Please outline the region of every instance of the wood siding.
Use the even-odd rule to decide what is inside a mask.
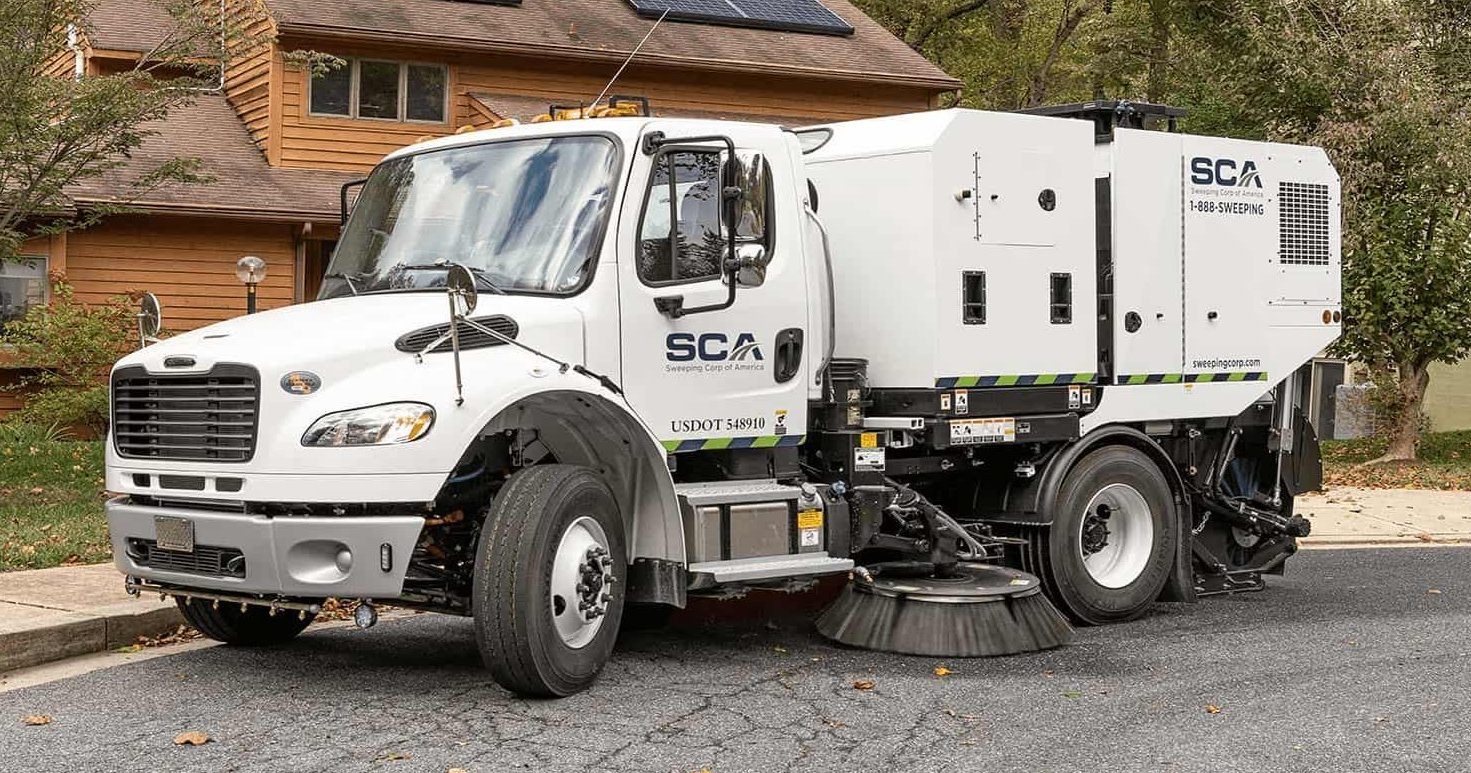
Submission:
[[[148,290],[157,294],[163,304],[166,330],[178,333],[245,313],[245,288],[234,275],[234,264],[242,255],[255,254],[268,262],[268,279],[258,288],[258,303],[261,310],[290,305],[294,294],[295,244],[292,225],[197,218],[127,216],[112,218],[94,227],[68,236],[66,274],[80,301],[91,303],[136,291]]]
[[[364,171],[392,151],[428,136],[444,136],[463,126],[483,127],[489,122],[470,95],[479,92],[528,95],[570,105],[593,99],[612,73],[583,64],[519,58],[440,54],[436,61],[449,65],[450,121],[441,125],[309,116],[308,108],[308,73],[300,67],[284,66],[278,157],[271,161],[290,167]],[[649,96],[656,111],[663,108],[785,117],[796,116],[835,120],[869,117],[930,108],[934,95],[927,89],[712,73],[633,68],[621,79],[614,92]],[[344,57],[359,56],[417,62],[427,61],[424,50],[394,50],[381,47],[359,50],[289,39],[281,48],[326,50]]]
[[[273,87],[280,70],[275,64],[278,57],[274,41],[275,27],[260,0],[228,0],[227,8],[233,24],[244,30],[249,40],[233,52],[225,74],[225,95],[241,118],[254,141],[269,157],[271,148],[272,110],[274,92],[280,90]]]

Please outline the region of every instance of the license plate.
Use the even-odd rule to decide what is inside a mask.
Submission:
[[[181,552],[191,553],[195,550],[194,533],[194,525],[189,519],[169,516],[155,516],[156,545],[160,549]]]

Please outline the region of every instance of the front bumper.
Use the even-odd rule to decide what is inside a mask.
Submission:
[[[182,508],[143,506],[122,497],[109,501],[105,506],[116,566],[127,575],[169,585],[241,593],[317,598],[395,598],[401,593],[408,562],[425,522],[421,516],[278,517]],[[137,541],[157,544],[157,516],[188,521],[193,530],[194,553],[167,552],[146,558]],[[233,565],[230,572],[211,566],[189,566],[191,561],[214,553],[230,556],[238,555],[244,566]]]

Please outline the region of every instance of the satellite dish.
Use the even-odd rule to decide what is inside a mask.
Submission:
[[[470,315],[477,307],[478,295],[475,279],[469,270],[464,266],[456,263],[450,265],[446,279],[446,285],[451,295],[454,306],[457,312],[462,315]]]
[[[140,299],[140,309],[138,315],[140,333],[146,343],[149,339],[156,339],[161,329],[162,317],[161,305],[156,295],[150,292],[144,292]]]

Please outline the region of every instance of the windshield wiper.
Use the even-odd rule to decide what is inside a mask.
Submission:
[[[488,272],[481,268],[466,266],[475,279],[493,293],[501,295],[508,295],[507,291],[500,287],[488,277]],[[389,270],[413,271],[418,270],[436,270],[447,271],[450,265],[447,261],[438,261],[433,263],[421,264],[398,264]]]

